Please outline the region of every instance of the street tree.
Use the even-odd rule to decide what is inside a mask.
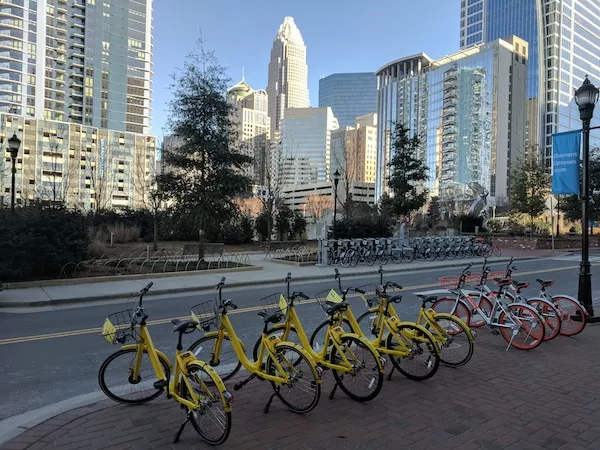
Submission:
[[[544,167],[540,162],[536,155],[530,154],[518,163],[516,168],[512,175],[512,180],[510,184],[510,202],[512,211],[528,215],[530,219],[531,229],[531,233],[533,236],[534,223],[534,219],[542,213],[546,208],[546,199],[549,193],[549,177]]]
[[[306,204],[306,208],[309,213],[313,219],[314,224],[318,220],[322,218],[325,211],[328,210],[333,210],[333,198],[329,195],[311,194],[307,196]]]
[[[180,142],[164,153],[163,158],[167,167],[166,172],[157,178],[174,210],[200,231],[199,257],[203,258],[203,234],[208,227],[214,227],[226,222],[233,216],[236,210],[234,199],[250,192],[251,180],[242,173],[253,160],[240,151],[236,127],[234,123],[232,106],[226,100],[227,87],[232,81],[225,75],[226,71],[219,63],[213,52],[205,51],[200,40],[196,51],[188,56],[182,69],[173,76],[172,99],[169,104],[170,116],[168,123],[172,133]]]
[[[428,180],[427,167],[422,159],[418,157],[420,141],[417,136],[410,138],[408,129],[401,124],[397,124],[390,137],[390,141],[393,152],[393,156],[390,162],[390,174],[388,185],[392,193],[392,205],[395,216],[410,216],[410,213],[422,207],[426,203],[428,192],[423,184]]]
[[[436,196],[432,197],[429,203],[428,212],[427,218],[429,227],[434,227],[440,222],[441,218],[440,206],[439,202],[439,198]]]

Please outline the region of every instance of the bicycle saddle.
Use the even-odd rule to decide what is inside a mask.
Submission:
[[[500,287],[509,285],[512,283],[511,279],[505,278],[495,278],[494,280],[497,284]]]
[[[542,287],[546,287],[550,286],[554,284],[554,280],[548,280],[536,279],[537,282],[541,284]]]
[[[261,311],[257,314],[261,317],[262,317],[265,323],[277,323],[282,320],[283,316],[279,311],[269,315],[267,312]]]
[[[179,319],[172,319],[172,324],[175,325],[174,333],[175,332],[185,333],[196,328],[198,324],[194,321],[192,320],[188,320],[184,321]]]

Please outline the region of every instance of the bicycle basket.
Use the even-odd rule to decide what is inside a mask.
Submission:
[[[341,296],[333,289],[329,289],[320,292],[315,295],[316,300],[326,313],[330,308],[330,303],[341,303],[343,300]]]
[[[134,310],[125,310],[108,315],[103,325],[102,335],[108,343],[116,345],[117,344],[123,344],[128,341],[138,342],[139,337],[133,319]]]
[[[279,294],[273,294],[269,296],[265,297],[260,300],[261,305],[264,311],[269,314],[273,314],[277,311],[279,311],[286,315],[287,311],[287,307],[288,303],[286,299],[283,294],[277,293]]]
[[[215,301],[209,300],[196,305],[191,308],[191,315],[192,319],[197,323],[197,329],[204,331],[209,331],[212,325],[216,326],[217,320],[217,316],[215,306]]]
[[[378,289],[378,286],[374,284],[366,284],[357,288],[365,292],[364,294],[357,292],[358,295],[364,302],[369,308],[378,303],[379,298],[377,293]]]

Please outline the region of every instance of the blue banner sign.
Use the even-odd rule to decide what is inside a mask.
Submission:
[[[580,164],[581,131],[571,131],[553,135],[552,182],[552,194],[580,194],[580,178],[579,178]]]

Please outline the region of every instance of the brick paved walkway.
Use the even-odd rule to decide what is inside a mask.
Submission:
[[[381,395],[371,403],[361,404],[351,401],[339,392],[332,402],[328,398],[332,382],[331,374],[326,373],[321,402],[314,411],[305,416],[296,416],[275,399],[268,416],[261,412],[270,390],[269,384],[253,381],[235,395],[232,433],[223,448],[286,448],[330,449],[334,448],[483,449],[600,449],[600,326],[588,326],[582,335],[570,339],[561,337],[530,352],[504,351],[505,343],[501,336],[492,336],[487,329],[479,329],[474,358],[467,366],[459,369],[441,368],[433,379],[421,383],[409,381],[399,374],[385,384]],[[171,445],[171,440],[184,415],[175,402],[162,399],[143,406],[125,406],[106,401],[62,414],[28,431],[4,445],[0,449],[94,449],[205,448],[191,426],[187,427],[179,444]]]

